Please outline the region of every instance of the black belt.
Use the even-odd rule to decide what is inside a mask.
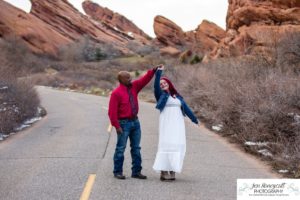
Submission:
[[[133,121],[138,119],[138,117],[136,116],[134,117],[124,118],[120,118],[117,120],[122,120]]]

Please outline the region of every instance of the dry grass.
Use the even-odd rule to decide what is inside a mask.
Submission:
[[[269,67],[264,61],[264,59],[243,57],[245,58],[225,59],[212,62],[194,67],[188,66],[180,66],[169,73],[177,82],[183,94],[192,105],[199,117],[209,126],[221,124],[223,128],[220,134],[230,137],[231,141],[237,142],[243,145],[247,151],[257,154],[262,150],[269,152],[273,156],[265,156],[264,158],[273,160],[277,169],[288,168],[291,175],[295,176],[299,172],[300,162],[300,76],[295,73],[293,69],[289,70],[278,68]],[[267,142],[266,146],[258,146],[257,145],[249,146],[244,144],[248,141],[255,142]]]
[[[227,59],[222,59],[203,64],[192,66],[185,65],[170,69],[167,72],[177,84],[181,92],[191,104],[199,117],[209,127],[216,125],[222,125],[221,135],[229,137],[230,141],[239,143],[247,151],[258,155],[271,162],[276,170],[288,170],[288,176],[300,178],[300,53],[300,34],[287,34],[285,38],[277,42],[271,57],[267,57],[259,55]]]

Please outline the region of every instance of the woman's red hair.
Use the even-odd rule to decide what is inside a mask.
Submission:
[[[169,85],[169,89],[171,96],[178,95],[179,95],[179,94],[170,80],[166,77],[162,77],[161,80],[165,80],[168,84]]]

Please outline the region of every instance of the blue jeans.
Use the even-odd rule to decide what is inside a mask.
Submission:
[[[128,136],[130,140],[131,153],[132,161],[132,175],[135,175],[141,172],[142,168],[141,163],[142,163],[140,150],[142,148],[140,147],[141,133],[140,124],[138,119],[134,120],[120,120],[119,122],[123,132],[122,134],[118,134],[117,142],[113,160],[114,160],[114,169],[113,173],[116,174],[122,174],[123,170],[124,154],[127,142]]]

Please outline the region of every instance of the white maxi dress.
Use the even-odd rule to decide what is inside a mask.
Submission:
[[[167,101],[166,105],[163,110],[160,114],[159,121],[159,140],[158,149],[153,167],[154,170],[158,172],[163,171],[173,171],[179,173],[181,172],[185,155],[186,149],[186,143],[185,128],[184,117],[181,110],[181,103],[178,98],[174,98],[170,96]]]

